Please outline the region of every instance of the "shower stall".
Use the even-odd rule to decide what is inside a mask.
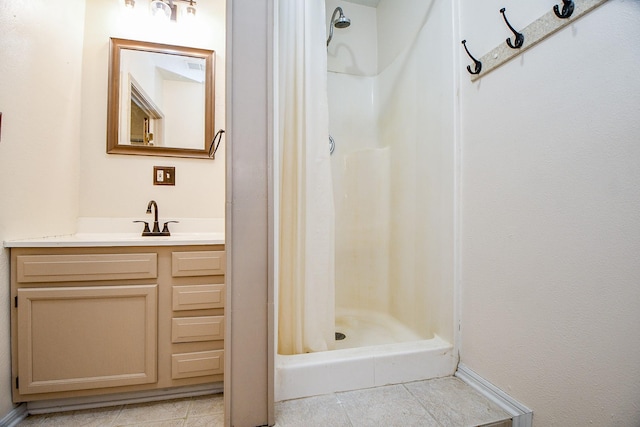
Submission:
[[[457,361],[454,349],[454,299],[455,93],[453,12],[451,2],[440,0],[421,2],[409,0],[326,0],[327,54],[327,93],[331,141],[327,140],[327,150],[331,147],[331,175],[335,216],[335,337],[334,350],[276,357],[276,400],[281,400],[449,375],[454,372]]]

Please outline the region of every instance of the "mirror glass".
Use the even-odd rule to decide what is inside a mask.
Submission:
[[[110,55],[107,137],[107,153],[207,158],[212,158],[209,153],[214,135],[214,51],[113,38],[111,38]]]

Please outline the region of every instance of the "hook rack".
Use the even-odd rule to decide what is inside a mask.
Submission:
[[[462,44],[476,66],[472,73],[472,66],[467,66],[472,83],[491,71],[529,49],[548,37],[606,2],[608,0],[563,0],[562,11],[557,4],[551,10],[519,32],[514,29],[508,21],[504,13],[505,7],[500,10],[508,26],[513,32],[516,40],[507,39],[507,45],[501,44],[477,60],[468,52],[465,39]],[[526,46],[524,42],[525,37],[527,41]],[[517,34],[522,35],[520,39]]]
[[[505,21],[510,30],[514,33],[515,39],[513,43],[510,38],[506,38],[506,42],[509,47],[513,49],[519,49],[523,46],[524,42],[524,35],[521,33],[515,30],[508,20],[505,13],[506,8],[501,8],[500,13],[502,14]]]

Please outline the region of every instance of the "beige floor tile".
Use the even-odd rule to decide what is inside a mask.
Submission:
[[[224,399],[223,394],[218,394],[214,395],[195,397],[191,399],[188,411],[188,417],[197,416],[219,414],[224,414]]]
[[[55,413],[30,416],[25,420],[19,424],[19,427],[33,426],[46,427],[80,427],[107,427],[111,426],[121,410],[121,405],[114,407],[110,407]]]
[[[37,426],[41,425],[41,424],[45,417],[45,415],[33,415],[29,416],[18,424],[18,427],[30,427]]]
[[[224,414],[208,414],[210,415],[198,416],[189,416],[185,422],[184,427],[224,427]]]
[[[344,409],[334,394],[314,397],[278,402],[275,407],[276,427],[351,427],[351,425]]]
[[[493,424],[510,418],[508,414],[456,377],[438,379],[346,392],[275,403],[276,427],[408,427],[412,426],[427,427],[454,427],[488,425],[506,427],[511,424]],[[224,399],[222,394],[96,409],[30,416],[20,423],[18,427],[124,427],[224,427]]]
[[[440,427],[436,421],[418,401],[401,385],[393,385],[337,394],[338,400],[342,403],[353,426],[372,427],[407,427],[411,426],[430,427]]]
[[[405,384],[406,389],[417,398],[438,422],[445,427],[475,426],[503,420],[510,418],[509,414],[504,411],[458,378],[448,377],[424,381],[415,382]]]
[[[124,406],[116,420],[114,425],[118,426],[129,425],[134,425],[137,423],[146,423],[154,421],[158,421],[182,419],[186,418],[190,402],[190,399],[177,399],[175,400],[129,405]]]
[[[164,420],[160,421],[142,422],[137,422],[130,424],[117,424],[118,426],[127,427],[183,427],[186,419],[179,418],[181,419]]]

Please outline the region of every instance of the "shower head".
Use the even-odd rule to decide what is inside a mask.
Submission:
[[[345,16],[340,8],[337,9],[340,9],[340,16],[336,19],[333,21],[333,25],[337,28],[345,28],[349,27],[351,23],[350,19]]]
[[[340,28],[345,28],[350,27],[351,23],[350,19],[345,16],[341,7],[336,7],[331,17],[330,32],[329,36],[327,40],[327,46],[328,46],[333,36],[333,27]],[[335,17],[338,12],[339,14],[338,18]]]

